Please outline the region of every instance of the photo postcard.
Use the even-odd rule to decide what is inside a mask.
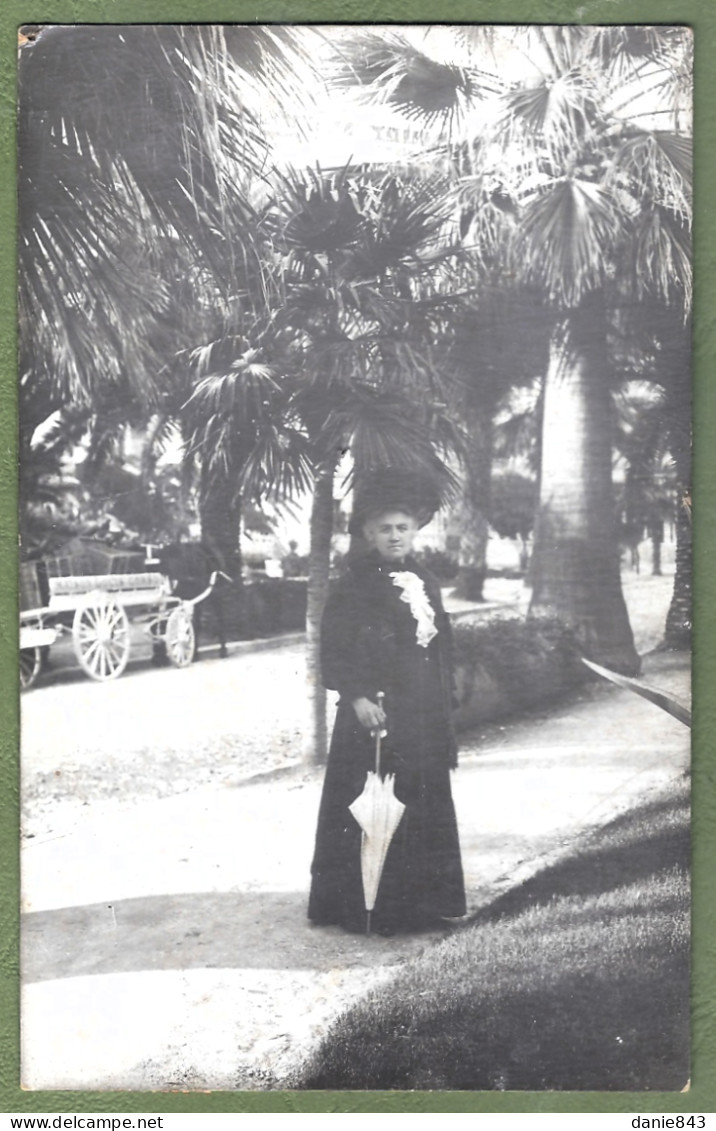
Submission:
[[[19,678],[21,689],[21,1083],[28,1092],[358,1091],[679,1093],[689,1087],[692,288],[692,31],[682,24],[23,24],[18,42]]]

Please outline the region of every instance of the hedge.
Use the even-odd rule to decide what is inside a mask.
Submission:
[[[453,621],[454,650],[458,704],[455,720],[457,730],[465,730],[489,721],[520,712],[558,697],[585,680],[588,674],[586,667],[580,662],[581,650],[573,633],[557,619],[513,617],[489,620],[460,617]],[[261,578],[245,584],[240,602],[230,591],[225,591],[222,611],[227,638],[262,638],[286,632],[299,632],[305,629],[307,583],[305,578],[287,579]],[[214,609],[208,608],[202,619],[202,641],[215,638]]]
[[[584,681],[589,673],[581,661],[581,649],[573,632],[560,621],[550,618],[521,618],[513,617],[486,622],[463,618],[454,623],[454,649],[458,705],[455,720],[457,730],[464,730],[482,723],[517,713],[561,696]]]
[[[197,620],[200,624],[200,643],[215,642],[219,636],[217,618],[222,619],[226,640],[263,638],[287,632],[297,632],[305,629],[307,594],[307,578],[257,578],[246,582],[240,589],[226,585],[217,596],[199,607]]]

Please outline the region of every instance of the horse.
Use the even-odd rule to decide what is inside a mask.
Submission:
[[[193,611],[195,629],[198,637],[205,615],[209,613],[219,645],[219,653],[222,658],[227,656],[223,579],[230,580],[220,568],[215,556],[203,543],[178,541],[158,550],[157,555],[161,571],[168,576],[173,585],[173,594],[184,600],[191,601],[208,591],[206,598],[195,604]]]

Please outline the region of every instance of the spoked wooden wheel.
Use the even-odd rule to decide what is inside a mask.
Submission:
[[[118,677],[124,669],[128,660],[130,647],[129,624],[126,613],[113,597],[105,593],[97,592],[88,595],[85,602],[77,608],[73,622],[73,645],[78,661],[85,672],[94,680],[105,681]]]
[[[40,671],[41,665],[41,650],[38,646],[33,648],[24,648],[20,650],[19,658],[20,686],[22,690],[26,690],[33,685]]]
[[[164,641],[167,657],[174,666],[181,668],[189,666],[194,658],[196,650],[196,639],[191,610],[183,606],[177,606],[169,615],[167,619],[164,637]]]

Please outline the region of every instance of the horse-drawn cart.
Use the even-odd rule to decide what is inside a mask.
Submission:
[[[186,667],[193,661],[196,648],[192,609],[212,592],[218,573],[211,574],[207,588],[192,599],[183,599],[173,594],[172,582],[164,573],[147,570],[129,572],[127,568],[144,563],[139,555],[131,553],[107,553],[110,572],[85,573],[81,569],[98,564],[70,557],[22,563],[20,569],[20,681],[23,690],[33,685],[41,669],[43,649],[49,648],[63,632],[70,631],[75,655],[81,667],[90,678],[101,681],[117,678],[126,667],[131,649],[130,622],[141,625],[151,638],[155,651],[162,652],[175,667]]]

